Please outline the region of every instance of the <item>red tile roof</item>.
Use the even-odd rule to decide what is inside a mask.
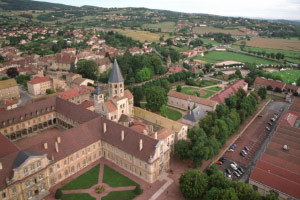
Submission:
[[[225,99],[233,95],[237,92],[239,88],[243,88],[247,85],[249,84],[242,80],[235,82],[234,84],[226,88],[226,89],[219,93],[215,95],[210,99],[213,100],[221,104],[225,102]]]
[[[1,149],[0,154],[0,158],[1,158],[10,154],[18,151],[18,148],[9,140],[3,135],[2,134],[4,133],[0,133],[0,145]]]
[[[282,91],[286,85],[286,83],[279,81],[271,80],[264,78],[257,77],[254,82],[254,84],[257,84],[267,86],[265,87],[271,86],[275,89],[277,87],[281,89]]]
[[[79,105],[84,108],[88,108],[94,106],[94,101],[90,100],[88,100],[84,101],[84,102]]]
[[[193,96],[189,95],[174,91],[175,90],[171,90],[168,94],[168,96],[177,98],[185,100],[189,100],[196,103],[208,106],[213,107],[217,105],[217,102],[212,100],[200,98],[201,97]]]
[[[44,77],[34,77],[34,79],[30,81],[26,82],[32,85],[37,84],[44,82],[46,82],[51,81],[50,77],[46,76]]]
[[[70,89],[66,91],[60,93],[59,96],[60,98],[65,99],[69,99],[83,95],[90,94],[90,91],[86,89],[82,88],[73,88],[75,89]]]
[[[108,101],[104,102],[105,105],[108,110],[108,112],[112,112],[117,110],[117,108],[114,103],[110,100],[111,101]]]
[[[128,98],[128,99],[132,99],[133,97],[132,93],[128,90],[125,90],[124,92],[124,96]]]

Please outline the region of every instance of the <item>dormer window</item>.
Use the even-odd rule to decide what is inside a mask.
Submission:
[[[33,163],[31,166],[31,172],[34,172],[35,171],[35,167]]]
[[[42,168],[41,167],[41,162],[39,161],[38,160],[37,165],[38,169]]]
[[[26,168],[24,168],[24,175],[27,176],[28,174],[28,169]]]

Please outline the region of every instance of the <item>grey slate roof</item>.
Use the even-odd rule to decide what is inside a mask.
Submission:
[[[40,156],[40,155],[34,152],[26,151],[23,150],[19,152],[13,163],[13,166],[16,168],[20,166],[25,161],[30,157],[33,156]]]
[[[207,114],[205,110],[201,109],[201,107],[199,106],[197,107],[190,112],[192,113],[187,113],[183,118],[190,121],[195,122],[199,121],[202,118]]]
[[[100,94],[104,94],[104,92],[99,88],[101,87],[97,86],[93,93],[94,94],[99,95]]]
[[[115,83],[124,82],[124,80],[119,68],[118,64],[116,59],[114,60],[114,64],[112,68],[112,69],[108,82]]]

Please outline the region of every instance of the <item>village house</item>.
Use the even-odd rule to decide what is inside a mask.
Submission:
[[[35,77],[31,80],[27,82],[28,92],[33,95],[35,96],[39,95],[43,95],[46,94],[46,90],[49,89],[53,89],[52,82],[50,77],[44,76],[46,77]]]
[[[0,100],[11,99],[17,100],[21,97],[20,96],[18,85],[15,79],[7,79],[9,80],[4,80],[0,81]]]
[[[84,88],[78,87],[79,88],[75,88],[67,90],[63,92],[60,92],[58,96],[61,98],[66,100],[70,102],[78,105],[83,103],[83,102],[88,100],[90,99],[91,91],[88,90]]]

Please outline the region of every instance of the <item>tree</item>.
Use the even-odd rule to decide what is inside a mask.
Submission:
[[[265,87],[261,87],[260,89],[259,87],[258,94],[259,95],[261,99],[266,99],[266,97],[267,91]]]
[[[166,105],[162,105],[160,108],[160,112],[163,117],[167,117],[167,106]]]
[[[81,74],[84,78],[88,78],[94,80],[96,80],[98,76],[99,73],[97,64],[96,63],[94,60],[89,60],[81,59],[77,64],[77,73]]]
[[[25,88],[27,86],[27,82],[30,80],[31,76],[32,75],[29,75],[25,74],[27,75],[22,74],[18,76],[16,80],[19,85],[23,85]]]
[[[138,82],[142,82],[146,80],[148,80],[152,77],[152,73],[150,69],[146,67],[145,67],[139,71],[136,75],[135,78],[137,83]]]
[[[239,78],[243,78],[241,71],[238,69],[235,71],[235,75],[239,77]]]
[[[166,93],[164,89],[158,86],[157,86],[155,87],[154,87],[147,89],[146,94],[146,98],[147,102],[146,107],[152,111],[155,112],[155,111],[159,111],[161,106],[167,103],[167,97]]]
[[[272,192],[268,194],[261,199],[265,200],[278,200],[278,199],[273,192]]]
[[[260,199],[260,196],[258,192],[254,191],[250,185],[245,183],[239,182],[232,182],[232,186],[234,189],[239,199],[240,200],[252,200]]]
[[[46,94],[51,94],[55,93],[55,91],[51,89],[46,89]]]
[[[233,188],[228,188],[230,189],[223,189],[219,191],[217,196],[216,199],[217,200],[239,200],[237,195]]]
[[[0,54],[0,62],[3,62],[4,61],[4,57]]]
[[[208,183],[210,188],[213,187],[215,187],[221,189],[226,189],[231,187],[232,185],[232,181],[224,177],[224,176],[221,171],[218,171],[217,173],[210,175],[208,179]]]
[[[141,101],[144,97],[144,91],[142,87],[140,86],[136,87],[134,87],[133,90],[133,94],[135,103],[137,103]]]
[[[296,82],[297,86],[300,86],[300,78],[298,78]]]
[[[57,189],[55,195],[55,199],[61,199],[61,198],[63,194],[61,190],[62,189]]]
[[[216,199],[218,194],[220,191],[221,190],[215,187],[213,187],[208,191],[207,191],[202,200],[211,200]]]
[[[205,192],[206,191],[208,186],[207,181],[207,175],[204,173],[200,171],[196,170],[188,170],[188,171],[182,174],[179,180],[180,188],[180,190],[185,198],[189,199],[193,199],[201,197]]]
[[[143,191],[140,186],[139,184],[138,184],[133,192],[135,193],[133,194],[140,195]]]
[[[19,72],[17,68],[15,67],[14,67],[7,69],[7,73],[6,71],[7,76],[11,77],[9,78],[14,78],[18,76],[19,74]]]
[[[177,85],[176,90],[177,92],[181,92],[182,88],[182,86],[181,85]]]
[[[176,157],[182,160],[187,159],[189,154],[190,142],[186,140],[181,140],[177,141],[174,145],[174,153]]]

